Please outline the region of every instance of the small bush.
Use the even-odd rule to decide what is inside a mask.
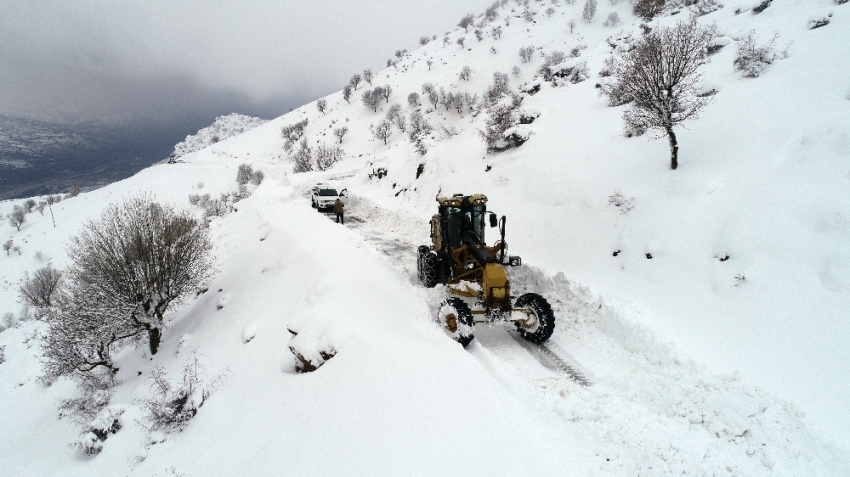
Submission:
[[[420,105],[420,97],[418,93],[414,92],[408,95],[408,102],[409,106],[414,107],[416,107]]]
[[[236,179],[237,184],[244,185],[250,182],[252,185],[259,185],[264,178],[264,174],[260,171],[254,171],[251,165],[246,164],[242,164],[238,167]],[[190,196],[190,203],[192,199],[192,196]]]
[[[762,2],[752,8],[752,10],[754,14],[758,14],[764,11],[765,10],[772,4],[773,0],[763,0]]]
[[[618,26],[621,22],[618,12],[610,12],[604,21],[603,26],[610,27],[614,27]]]
[[[18,205],[15,205],[12,212],[9,217],[9,221],[10,225],[14,226],[19,232],[21,227],[25,223],[26,219],[25,215],[26,215],[25,209]]]
[[[778,33],[765,45],[758,45],[754,32],[750,32],[746,37],[739,41],[733,65],[736,70],[742,71],[745,77],[757,77],[764,73],[771,64],[779,57],[775,50],[774,45],[778,37]]]
[[[24,283],[20,286],[19,291],[20,297],[24,303],[37,308],[43,309],[51,306],[51,298],[56,290],[61,286],[62,272],[54,269],[49,265],[36,271],[30,279],[29,274],[25,275]]]
[[[534,51],[534,46],[528,46],[520,49],[519,51],[519,55],[521,59],[522,63],[526,63],[530,61],[533,55]]]
[[[585,21],[590,22],[595,15],[597,8],[598,3],[597,0],[586,0],[585,4],[582,11],[582,17]],[[665,0],[661,0],[662,2]]]
[[[156,367],[151,373],[151,388],[154,396],[139,401],[145,412],[145,418],[150,430],[155,431],[160,430],[167,433],[183,431],[188,423],[195,415],[216,388],[221,385],[226,377],[227,371],[216,376],[209,384],[205,383],[205,368],[200,362],[197,354],[193,354],[192,358],[184,365],[181,382],[173,384],[169,381],[167,373],[163,368]]]
[[[8,239],[3,245],[3,249],[7,252],[7,256],[11,255],[10,254],[10,250],[14,247],[14,243],[12,239]]]
[[[327,101],[324,99],[320,99],[316,101],[317,110],[321,113],[324,114],[327,108]]]
[[[346,85],[343,89],[343,97],[346,101],[346,102],[350,103],[350,99],[353,89],[351,85],[349,84],[350,85]]]
[[[306,138],[302,138],[297,149],[292,156],[293,160],[295,164],[294,169],[295,173],[311,171],[313,170],[312,151],[307,143]]]
[[[468,66],[464,65],[461,70],[459,74],[459,79],[467,81],[469,80],[472,72],[471,68]]]
[[[343,127],[333,129],[333,133],[338,139],[340,144],[342,143],[343,137],[347,134],[348,130],[349,130],[347,126],[341,126]]]
[[[298,141],[304,134],[304,130],[308,124],[308,118],[298,122],[287,126],[285,126],[281,129],[282,137],[294,143]]]

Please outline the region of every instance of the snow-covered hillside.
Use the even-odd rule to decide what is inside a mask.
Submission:
[[[324,113],[313,102],[234,138],[182,156],[183,163],[153,166],[131,178],[53,205],[56,227],[48,214],[30,213],[20,231],[3,224],[1,242],[12,239],[21,253],[0,254],[0,317],[18,323],[0,334],[0,469],[12,469],[12,475],[747,475],[850,475],[850,361],[845,343],[850,339],[850,161],[850,58],[837,48],[850,37],[850,4],[837,5],[831,0],[777,0],[755,15],[752,0],[727,0],[723,8],[698,18],[702,24],[716,23],[724,44],[704,70],[705,87],[718,91],[700,118],[679,129],[680,166],[670,171],[667,141],[622,135],[621,107],[611,108],[595,87],[614,43],[642,31],[627,2],[601,2],[592,22],[581,20],[583,2],[529,2],[528,10],[513,1],[497,10],[498,19],[482,28],[482,38],[461,28],[410,53],[344,99],[342,91],[327,97]],[[110,408],[123,427],[107,438],[99,455],[87,458],[66,444],[79,441],[81,430],[69,418],[57,419],[57,402],[79,395],[70,379],[46,387],[39,383],[38,338],[43,322],[21,319],[16,290],[23,277],[48,262],[61,269],[69,263],[62,246],[109,203],[148,190],[159,200],[191,208],[187,196],[235,192],[237,167],[244,162],[265,173],[265,180],[231,212],[209,223],[219,270],[207,290],[171,316],[159,353],[150,357],[144,347],[124,349]],[[465,351],[432,321],[446,289],[423,289],[415,278],[416,246],[427,243],[436,195],[486,193],[489,209],[507,216],[507,241],[525,265],[509,270],[513,293],[540,292],[554,307],[557,323],[548,347],[592,383],[584,387],[505,328],[478,326],[474,342]],[[526,144],[491,155],[480,138],[487,114],[406,101],[427,82],[448,92],[482,95],[496,72],[508,73],[512,89],[538,81],[537,71],[552,51],[576,52],[590,74],[587,81],[557,85],[541,81],[539,93],[524,96],[521,108],[536,114]],[[139,400],[151,396],[151,371],[163,366],[174,381],[195,351],[209,379],[225,376],[182,433],[149,431]],[[340,145],[347,157],[323,172],[294,173],[280,129],[307,119],[304,137],[309,147]],[[736,46],[752,29],[763,44],[777,32],[780,57],[759,78],[745,78],[732,67]],[[395,126],[385,144],[370,133],[396,102],[409,119],[416,107],[435,129],[422,143],[425,153]],[[309,188],[322,180],[352,193],[344,227],[309,207]],[[295,374],[291,347],[310,357],[332,351],[336,355],[313,374]],[[360,101],[364,90],[389,84],[393,93],[373,111]],[[649,26],[670,25],[689,16],[688,9],[672,9]],[[602,25],[610,12],[619,14],[621,25]],[[532,45],[531,61],[522,62],[517,51]],[[827,26],[810,30],[811,19],[829,18]],[[0,213],[9,214],[14,203],[3,202]],[[333,130],[348,127],[340,143]]]
[[[198,151],[210,145],[240,134],[263,124],[268,121],[263,119],[235,113],[219,117],[209,126],[201,129],[194,135],[187,136],[186,139],[176,145],[170,158],[175,160],[187,154]]]

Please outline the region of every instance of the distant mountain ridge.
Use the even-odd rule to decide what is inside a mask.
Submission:
[[[243,133],[267,122],[268,121],[263,119],[234,113],[228,115],[217,117],[213,123],[209,126],[201,129],[194,135],[189,135],[182,141],[174,146],[174,151],[169,158],[173,160],[190,153],[198,151],[218,142]]]

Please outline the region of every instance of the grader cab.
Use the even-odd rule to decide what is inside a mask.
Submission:
[[[549,339],[554,330],[554,317],[551,307],[543,297],[534,293],[527,293],[517,298],[512,296],[505,266],[521,266],[521,257],[507,255],[505,236],[506,217],[497,218],[496,214],[487,210],[487,197],[482,194],[469,195],[457,194],[449,198],[437,197],[439,213],[431,217],[431,244],[419,246],[417,265],[418,278],[425,287],[432,288],[439,284],[445,285],[448,292],[456,296],[446,299],[439,308],[437,319],[451,337],[466,347],[474,339],[474,324],[478,322],[513,322],[520,335],[530,342],[541,343]],[[498,229],[501,238],[488,246],[485,241],[486,225]],[[472,308],[464,299],[475,300]]]

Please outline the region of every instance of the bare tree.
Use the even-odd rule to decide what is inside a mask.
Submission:
[[[3,245],[3,249],[7,252],[7,256],[11,255],[10,254],[10,250],[14,247],[14,242],[12,239],[8,239]]]
[[[325,113],[327,106],[327,101],[324,99],[320,99],[316,101],[316,105],[319,112],[323,114]]]
[[[117,370],[110,356],[117,346],[147,338],[151,354],[158,352],[167,310],[198,291],[212,275],[214,269],[208,230],[192,214],[162,205],[143,195],[107,207],[99,221],[90,221],[84,225],[82,232],[71,240],[68,250],[72,263],[66,274],[67,285],[58,295],[42,345],[44,370],[47,378],[52,379],[65,374],[90,375],[100,369],[110,378]]]
[[[346,101],[346,102],[350,103],[350,98],[352,93],[353,87],[349,84],[343,88],[343,97]]]
[[[459,74],[459,79],[464,80],[469,80],[469,79],[471,75],[472,71],[470,67],[466,65],[464,65],[461,70]]]
[[[362,95],[362,101],[364,105],[376,112],[382,96],[380,89],[380,87],[377,87],[373,90],[366,90]]]
[[[573,33],[576,26],[576,24],[575,20],[571,20],[568,22],[568,26],[571,34]]]
[[[383,97],[386,101],[388,103],[389,98],[393,90],[390,85],[385,85],[385,86],[381,88],[381,87],[376,88],[375,91],[379,93],[381,97]]]
[[[371,87],[372,83],[373,75],[372,70],[368,68],[363,70],[363,80],[369,84]]]
[[[416,110],[411,113],[409,122],[408,135],[411,141],[416,141],[420,140],[422,136],[429,134],[433,128],[419,111],[420,110]]]
[[[51,298],[55,291],[59,288],[62,276],[62,272],[54,269],[49,265],[38,270],[34,273],[32,278],[26,277],[23,284],[19,287],[19,294],[25,303],[38,308],[45,308],[51,306]]]
[[[335,136],[339,139],[339,143],[341,144],[344,136],[346,135],[348,131],[348,127],[347,126],[343,126],[339,128],[335,128],[333,131],[334,136]]]
[[[534,46],[528,46],[520,49],[519,51],[519,55],[521,59],[522,63],[526,63],[530,61],[533,55],[534,51]]]
[[[68,196],[73,198],[74,197],[78,196],[81,191],[79,184],[76,182],[72,182],[68,195]]]
[[[413,92],[408,95],[408,104],[412,107],[416,107],[420,105],[420,97],[418,93],[414,92]]]
[[[649,21],[662,12],[666,4],[666,0],[637,0],[634,4],[633,11],[635,15],[646,21]]]
[[[586,0],[585,4],[582,11],[582,17],[585,21],[590,22],[595,15],[598,4],[597,0]]]
[[[423,46],[427,45],[431,40],[430,38],[426,36],[422,36],[421,38],[420,36],[419,43],[422,47]]]
[[[377,139],[383,140],[386,146],[388,140],[392,133],[392,125],[389,121],[384,120],[376,126],[370,124],[370,130]]]
[[[21,206],[15,205],[12,212],[9,217],[9,223],[13,226],[19,231],[21,227],[26,221],[26,212]]]
[[[458,24],[458,26],[463,27],[467,33],[469,29],[469,27],[474,25],[474,15],[470,13],[463,17],[462,19]]]
[[[500,39],[500,38],[502,34],[502,30],[500,26],[496,26],[491,29],[491,36],[496,40]]]
[[[31,213],[33,209],[37,204],[37,202],[33,199],[27,199],[24,203],[22,207],[24,209],[25,213]]]
[[[349,85],[350,83],[354,88],[356,90],[358,85],[359,85],[362,80],[360,74],[354,74],[350,79]]]
[[[668,137],[671,151],[671,169],[678,169],[678,144],[673,128],[686,120],[696,118],[698,114],[709,102],[709,97],[697,97],[696,85],[702,76],[696,71],[710,60],[706,50],[716,35],[714,27],[702,27],[694,20],[688,22],[679,23],[672,27],[658,27],[646,34],[633,50],[623,54],[614,64],[613,73],[615,80],[612,89],[633,98],[631,106],[624,114],[624,120],[628,128],[656,129]]]
[[[429,72],[431,69],[432,64],[433,66],[433,60],[429,59],[426,62],[427,66],[428,64]]]
[[[316,163],[317,167],[320,171],[324,171],[330,168],[335,163],[343,159],[344,157],[344,152],[338,145],[332,145],[320,144],[316,150]]]
[[[464,48],[465,41],[465,37],[461,37],[457,39],[456,42],[461,48]]]

